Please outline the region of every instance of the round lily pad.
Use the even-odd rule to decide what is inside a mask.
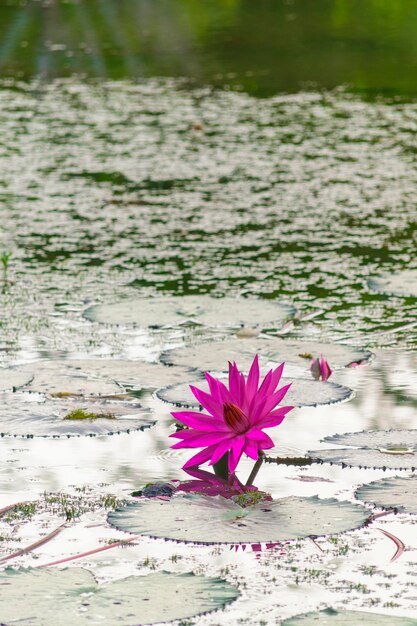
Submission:
[[[189,618],[221,608],[236,599],[239,594],[236,589],[221,579],[185,574],[161,572],[143,576],[134,576],[106,584],[98,584],[88,570],[74,567],[62,570],[50,569],[7,570],[0,575],[0,612],[2,623],[9,624],[23,623],[27,626],[64,626],[99,624],[117,624],[121,626],[145,625]]]
[[[107,396],[117,396],[124,393],[124,387],[134,388],[136,390],[153,389],[185,380],[189,377],[189,373],[182,368],[164,366],[160,363],[148,363],[141,361],[102,359],[95,359],[91,360],[55,360],[35,362],[23,366],[23,372],[28,378],[26,388],[29,391],[41,392],[55,397],[76,396],[92,397]]]
[[[150,411],[134,402],[74,400],[47,400],[38,394],[34,395],[21,392],[13,394],[3,394],[0,398],[0,436],[39,437],[88,436],[108,435],[137,430],[142,430],[155,424],[155,420],[151,418]]]
[[[77,362],[61,360],[52,360],[29,363],[21,368],[30,374],[32,378],[25,390],[48,394],[52,396],[64,396],[68,395],[81,396],[111,396],[123,394],[123,389],[116,382],[98,377],[90,376],[79,367]]]
[[[109,523],[119,529],[132,533],[155,537],[202,544],[225,543],[239,544],[246,543],[280,541],[342,532],[360,526],[366,522],[369,516],[369,511],[357,505],[333,499],[305,498],[290,497],[270,502],[261,502],[249,507],[243,508],[234,502],[225,498],[194,495],[177,495],[166,501],[147,499],[129,504],[109,514],[108,519]]]
[[[290,389],[285,396],[285,404],[297,406],[314,406],[338,403],[349,399],[354,396],[354,392],[349,388],[333,383],[316,381],[312,379],[290,379],[282,378],[280,384],[285,385],[292,382]],[[163,388],[157,391],[156,395],[162,400],[181,407],[196,408],[200,406],[190,389],[190,384],[195,386],[208,392],[208,386],[205,380],[194,380],[189,384],[183,383]]]
[[[0,368],[0,391],[11,391],[22,387],[30,383],[33,378],[33,373],[23,370],[15,368]]]
[[[380,614],[358,611],[340,611],[329,608],[324,610],[300,615],[287,619],[282,622],[282,626],[417,626],[417,619]]]
[[[387,478],[364,485],[357,490],[355,495],[359,500],[371,503],[382,508],[392,508],[399,509],[408,513],[417,514],[417,476],[407,478],[399,477]]]
[[[314,460],[333,463],[339,465],[343,465],[367,468],[377,468],[413,470],[417,467],[417,430],[391,430],[387,431],[365,431],[328,437],[323,440],[327,443],[337,444],[341,446],[356,446],[356,448],[339,448],[335,449],[310,451],[308,455]]]
[[[162,354],[161,359],[164,363],[178,365],[201,370],[222,372],[226,370],[229,361],[236,361],[241,369],[249,369],[255,353],[259,355],[261,364],[269,362],[279,363],[283,362],[298,366],[304,370],[309,370],[312,357],[323,355],[328,361],[332,369],[345,367],[372,358],[372,354],[368,351],[341,344],[324,344],[317,342],[291,340],[286,340],[276,337],[266,338],[236,339],[215,343],[207,343],[179,348],[167,351]]]
[[[388,295],[395,296],[417,298],[417,269],[408,269],[391,275],[387,274],[382,276],[369,279],[368,282],[369,287],[374,291]]]
[[[100,377],[108,381],[112,381],[126,387],[130,387],[136,389],[156,389],[164,385],[169,385],[187,380],[189,373],[186,369],[166,366],[160,363],[151,363],[139,361],[104,359],[96,359],[92,360],[73,360],[69,362],[72,368],[76,368],[85,375],[91,377]]]
[[[112,304],[93,305],[84,312],[84,316],[90,321],[114,325],[134,325],[144,327],[151,327],[174,326],[180,323],[189,322],[212,326],[263,326],[267,325],[273,326],[281,323],[294,315],[295,309],[289,305],[269,300],[238,298],[213,298],[209,296],[174,296],[161,298],[126,300]]]

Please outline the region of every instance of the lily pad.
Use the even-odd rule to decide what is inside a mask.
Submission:
[[[76,567],[62,570],[50,569],[7,570],[0,575],[0,612],[2,623],[8,624],[23,623],[27,626],[57,626],[66,626],[98,624],[117,624],[121,626],[132,626],[136,624],[151,624],[189,618],[223,607],[237,598],[239,594],[236,589],[221,579],[193,575],[161,572],[143,576],[133,576],[107,584],[98,584],[90,571]]]
[[[154,500],[144,500],[131,503],[107,515],[109,523],[119,529],[127,532],[154,537],[201,544],[226,543],[234,544],[279,541],[338,533],[363,525],[369,517],[369,511],[357,505],[333,499],[322,500],[316,497],[308,498],[289,497],[269,502],[261,502],[249,507],[243,508],[234,502],[221,497],[189,495],[176,495],[168,501]]]
[[[155,424],[155,420],[151,418],[150,411],[134,402],[73,400],[48,400],[39,395],[18,392],[14,394],[1,394],[0,399],[0,436],[39,437],[65,437],[86,435],[91,436],[108,435],[131,431],[142,430]],[[95,418],[85,419],[70,419],[79,409]]]
[[[417,298],[417,269],[408,269],[391,275],[387,274],[382,276],[369,279],[368,284],[371,290],[391,296],[410,297]]]
[[[264,325],[274,326],[281,323],[294,315],[295,309],[289,305],[269,300],[238,298],[213,298],[209,296],[174,296],[162,298],[126,300],[112,304],[93,305],[84,312],[84,316],[90,321],[114,325],[132,325],[144,327],[151,327],[174,326],[187,321],[210,326],[245,326]]]
[[[358,611],[340,611],[329,608],[321,611],[313,612],[296,616],[283,621],[281,626],[417,626],[417,620],[412,618],[402,617]]]
[[[129,387],[137,390],[144,389],[156,389],[164,385],[169,385],[187,380],[189,373],[188,369],[166,366],[160,363],[151,363],[139,361],[104,359],[95,359],[93,360],[73,360],[69,362],[72,367],[77,369],[85,375],[91,377],[100,377],[108,381],[112,381],[124,387]]]
[[[59,397],[69,395],[89,397],[112,396],[123,395],[125,386],[136,390],[153,389],[185,380],[190,376],[184,368],[178,368],[165,366],[160,363],[148,363],[141,361],[96,359],[92,360],[53,360],[36,362],[23,366],[23,371],[28,378],[26,389]]]
[[[15,368],[0,368],[0,391],[12,391],[20,388],[30,383],[33,378],[33,373],[23,370]]]
[[[297,406],[315,406],[327,404],[333,404],[348,400],[354,396],[354,392],[348,388],[334,383],[314,381],[313,379],[290,379],[282,378],[280,384],[285,385],[292,382],[291,386],[285,397],[285,404]],[[159,389],[156,394],[162,400],[181,407],[196,408],[200,406],[190,389],[189,384],[185,383],[179,383],[179,384]],[[189,383],[201,389],[208,391],[208,386],[205,380],[195,380]]]
[[[76,362],[61,360],[51,360],[29,363],[21,368],[30,374],[32,379],[25,389],[31,391],[48,394],[54,396],[68,395],[81,396],[113,396],[123,394],[123,389],[112,380],[105,380],[99,377],[89,377],[87,373],[83,372]]]
[[[324,344],[316,342],[293,340],[289,341],[276,337],[271,338],[239,339],[230,340],[219,343],[207,343],[179,348],[166,351],[162,354],[161,359],[164,363],[178,365],[195,369],[220,372],[226,370],[228,361],[236,361],[241,369],[249,369],[255,353],[259,355],[261,364],[269,362],[279,363],[283,362],[297,366],[303,370],[309,370],[312,356],[324,355],[333,369],[342,368],[353,364],[371,359],[373,355],[369,351],[342,344]]]
[[[413,476],[408,478],[398,477],[389,478],[373,482],[362,486],[356,492],[356,498],[362,501],[371,503],[382,508],[392,508],[399,509],[408,513],[417,514],[417,477]]]
[[[356,448],[339,448],[335,449],[310,451],[308,455],[315,461],[329,462],[333,464],[367,468],[377,468],[413,470],[417,467],[417,430],[394,430],[384,431],[364,431],[333,436],[325,438],[323,442],[347,446],[356,446]]]

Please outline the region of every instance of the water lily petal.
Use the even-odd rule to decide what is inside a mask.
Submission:
[[[286,394],[288,390],[291,386],[291,383],[284,386],[276,392],[269,396],[264,406],[263,410],[264,414],[269,414],[271,410],[272,410],[279,404]]]
[[[197,388],[190,384],[190,388],[193,394],[201,405],[212,415],[215,417],[218,417],[222,415],[222,404],[213,399],[213,397],[204,391]]]
[[[219,461],[230,449],[233,444],[233,439],[231,438],[229,439],[224,441],[218,444],[214,452],[213,453],[211,460],[209,464],[213,465]]]
[[[240,436],[234,438],[229,454],[228,465],[230,473],[234,472],[238,464],[242,454],[245,441],[245,436]]]
[[[190,411],[186,411],[182,412],[172,412],[171,414],[174,418],[187,426],[201,430],[212,431],[223,430],[227,430],[227,428],[221,420],[217,419],[212,416]]]
[[[170,437],[182,438],[182,441],[178,442],[172,446],[173,449],[184,448],[201,447],[213,445],[217,444],[225,439],[225,433],[201,433],[194,430],[190,430],[179,433],[175,433]]]
[[[247,402],[250,403],[258,388],[260,372],[259,371],[259,360],[257,354],[254,359],[248,374],[246,385],[246,392]]]
[[[199,452],[188,460],[183,466],[184,470],[188,468],[195,467],[200,465],[206,462],[210,459],[215,448],[216,447],[212,445]]]
[[[253,441],[247,437],[245,439],[245,443],[243,451],[245,454],[257,462],[259,454],[259,449],[257,443],[258,442]]]

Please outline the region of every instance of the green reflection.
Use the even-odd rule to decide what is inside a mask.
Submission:
[[[343,84],[369,95],[376,94],[409,96],[417,93],[417,6],[414,0],[249,0],[76,0],[54,0],[45,6],[38,0],[13,0],[0,6],[0,74],[28,79],[38,75],[48,78],[67,76],[77,73],[93,77],[105,77],[113,79],[164,76],[186,77],[200,84],[231,85],[257,95],[267,95],[284,91],[296,91],[302,87],[333,88]]]

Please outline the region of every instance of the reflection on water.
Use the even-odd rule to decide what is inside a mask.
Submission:
[[[191,0],[55,0],[51,2],[10,0],[0,6],[0,72],[4,75],[29,79],[35,76],[51,78],[80,74],[110,79],[162,76],[186,77],[199,84],[231,85],[257,95],[269,95],[282,91],[296,91],[303,87],[332,88],[347,84],[357,91],[369,94],[408,95],[417,93],[416,71],[417,33],[415,4],[413,0],[382,0],[371,2],[355,0],[263,0],[255,3],[251,0],[213,0],[197,3]]]

